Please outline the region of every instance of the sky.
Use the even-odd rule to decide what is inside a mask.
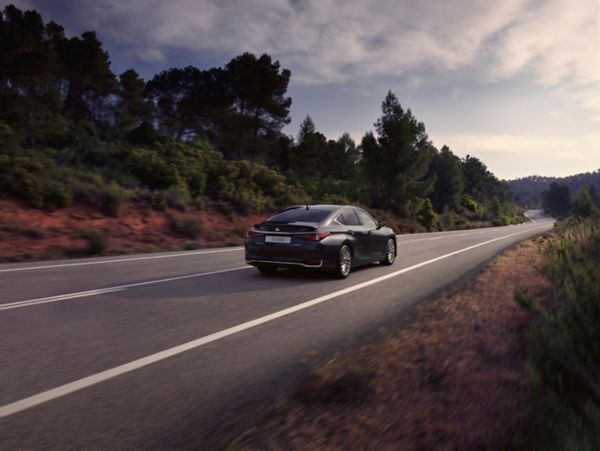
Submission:
[[[292,98],[291,123],[284,131],[295,136],[301,121],[309,113],[319,130],[333,140],[346,131],[358,142],[380,115],[381,102],[390,88],[425,126],[434,146],[448,145],[458,156],[472,155],[481,159],[499,178],[508,179],[531,175],[563,176],[600,169],[600,0],[377,0],[77,0],[0,0],[0,7],[12,2],[21,9],[38,9],[45,19],[60,22],[71,36],[94,29],[110,55],[115,74],[133,67],[147,80],[162,69],[192,65],[202,68],[221,66],[242,52],[268,53],[293,73],[288,92]]]

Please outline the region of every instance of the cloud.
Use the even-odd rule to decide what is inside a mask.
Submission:
[[[293,69],[295,79],[308,83],[326,83],[379,75],[398,75],[424,66],[446,71],[474,64],[483,59],[489,62],[491,77],[510,77],[522,71],[532,71],[542,83],[552,84],[567,76],[573,76],[585,82],[598,82],[598,2],[594,0],[504,0],[497,2],[483,2],[479,0],[433,1],[361,0],[260,0],[238,1],[208,0],[96,0],[77,3],[76,8],[82,24],[101,31],[147,60],[147,55],[168,55],[170,50],[234,55],[246,50],[271,53]]]
[[[445,143],[454,151],[463,157],[468,154],[475,155],[486,163],[492,172],[502,178],[512,178],[543,173],[558,176],[565,176],[600,168],[600,132],[592,132],[576,137],[566,137],[559,135],[487,134],[450,134],[443,136],[438,136],[439,143]]]

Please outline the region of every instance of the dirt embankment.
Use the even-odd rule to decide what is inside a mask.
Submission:
[[[318,369],[296,396],[231,445],[232,449],[381,449],[425,450],[434,449],[498,449],[518,447],[515,437],[527,432],[528,398],[525,364],[526,348],[525,331],[532,315],[517,305],[512,296],[517,287],[528,286],[530,293],[538,298],[548,296],[551,285],[539,268],[548,237],[540,237],[523,243],[498,257],[480,274],[459,291],[443,295],[421,309],[413,322],[396,334],[339,357]]]
[[[256,215],[229,217],[212,208],[201,211],[180,211],[176,210],[158,211],[131,205],[118,217],[106,216],[89,207],[77,206],[50,211],[46,211],[30,208],[19,202],[0,199],[0,261],[16,261],[85,256],[88,248],[89,230],[99,233],[104,237],[106,254],[116,254],[211,247],[241,244],[246,230],[252,225],[263,220],[266,215]],[[174,230],[173,221],[186,219],[199,223],[197,237],[193,238],[184,236]]]

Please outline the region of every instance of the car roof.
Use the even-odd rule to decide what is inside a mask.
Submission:
[[[296,205],[286,208],[287,211],[287,209],[296,208],[305,208],[307,205],[309,209],[312,208],[334,212],[344,208],[354,208],[359,209],[361,208],[350,205],[323,204],[310,204],[306,205]]]

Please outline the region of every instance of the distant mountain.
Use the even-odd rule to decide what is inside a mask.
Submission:
[[[526,207],[536,207],[541,205],[541,192],[547,190],[551,183],[556,182],[565,184],[569,186],[571,195],[575,196],[580,189],[587,186],[596,185],[600,190],[600,170],[591,172],[582,173],[566,177],[556,177],[532,176],[506,181],[514,196],[514,201],[519,204]]]

